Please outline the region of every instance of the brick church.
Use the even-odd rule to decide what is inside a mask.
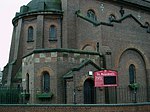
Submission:
[[[121,103],[127,103],[134,102],[131,100],[125,100],[136,97],[136,102],[145,102],[150,101],[150,44],[150,0],[31,0],[28,4],[20,7],[20,12],[17,12],[12,21],[14,27],[11,44],[9,60],[3,71],[3,86],[10,87],[22,87],[26,95],[28,95],[27,102],[32,104],[36,103],[59,104],[65,103],[70,104],[77,103],[77,104]],[[114,87],[98,88],[94,87],[94,72],[102,70],[103,69],[108,69],[118,71],[117,80],[118,86]],[[138,88],[133,92],[129,87],[130,84],[138,84]],[[120,92],[120,88],[124,88],[127,93],[125,97],[124,92]],[[136,96],[131,97],[132,95]]]

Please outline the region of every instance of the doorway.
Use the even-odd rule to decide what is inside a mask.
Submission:
[[[87,79],[86,81],[85,79],[84,86],[84,104],[95,104],[96,103],[96,99],[95,101],[96,97],[95,99],[96,93],[96,91],[94,87],[94,81],[91,79]]]

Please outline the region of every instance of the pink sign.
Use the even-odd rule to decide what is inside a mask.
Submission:
[[[100,70],[102,71],[98,71],[94,72],[94,77],[95,87],[104,87],[113,86],[117,86],[117,71],[111,70]]]

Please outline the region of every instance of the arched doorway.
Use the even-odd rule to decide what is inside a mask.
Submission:
[[[84,85],[84,104],[95,104],[96,103],[95,98],[96,94],[94,86],[94,81],[90,79],[86,79],[88,80],[85,80]]]

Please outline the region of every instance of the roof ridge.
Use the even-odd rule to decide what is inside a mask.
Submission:
[[[64,78],[69,78],[73,77],[73,74],[71,74],[75,71],[78,71],[79,70],[84,66],[90,63],[93,65],[94,65],[94,67],[100,70],[101,68],[97,65],[91,60],[89,59],[85,59],[78,67],[74,67],[69,70],[63,77]]]

